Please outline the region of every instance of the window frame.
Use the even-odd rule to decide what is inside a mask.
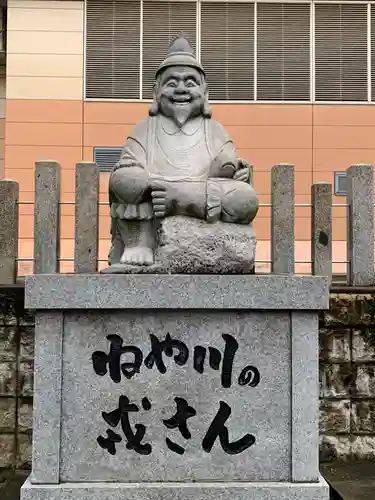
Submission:
[[[201,3],[249,3],[254,4],[254,99],[244,100],[209,100],[214,104],[273,104],[290,105],[294,104],[334,105],[375,105],[375,96],[372,96],[372,85],[375,78],[375,62],[372,68],[372,32],[371,27],[373,15],[375,21],[375,0],[147,0],[158,2],[189,2],[197,4],[196,27],[196,60],[201,61]],[[257,100],[257,93],[257,13],[257,6],[261,3],[311,4],[310,13],[310,100]],[[315,101],[315,4],[351,4],[356,5],[363,4],[367,5],[367,100],[361,101]],[[84,0],[83,81],[83,102],[108,102],[151,103],[152,99],[144,99],[142,95],[143,80],[142,76],[143,56],[143,0],[139,0],[140,4],[140,54],[139,99],[95,98],[86,98],[86,92],[87,22],[87,4],[89,0]],[[375,32],[374,34],[374,47],[375,45]]]

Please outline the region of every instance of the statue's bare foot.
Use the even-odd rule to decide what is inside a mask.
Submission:
[[[129,248],[125,248],[125,249],[121,258],[120,261],[121,264],[140,265],[151,265],[154,263],[154,259],[153,250],[147,247],[133,247]]]

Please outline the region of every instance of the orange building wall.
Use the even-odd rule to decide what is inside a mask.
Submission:
[[[83,62],[84,36],[83,1],[9,0],[8,14],[7,87],[5,143],[5,176],[19,181],[21,201],[34,201],[34,164],[36,160],[51,159],[58,161],[62,168],[62,201],[74,201],[75,163],[81,160],[93,160],[93,146],[118,146],[123,144],[131,127],[146,115],[148,107],[146,103],[83,102]],[[232,136],[239,154],[255,165],[254,185],[261,203],[270,203],[270,169],[275,163],[286,162],[295,164],[295,183],[296,203],[310,203],[311,183],[318,181],[334,182],[333,171],[344,171],[352,163],[375,163],[375,148],[373,141],[375,130],[375,107],[359,105],[304,105],[218,104],[213,106],[214,118],[220,121]],[[309,241],[311,232],[310,207],[296,207],[296,261],[308,261],[310,257]],[[25,205],[20,207],[20,257],[33,257],[33,206]],[[254,223],[259,242],[257,256],[259,260],[269,260],[270,209],[262,206]],[[74,206],[62,206],[62,258],[73,258],[74,218]],[[345,208],[334,208],[334,260],[345,260]],[[108,207],[101,206],[100,237],[101,259],[106,259],[109,243],[109,222]],[[106,202],[108,174],[101,174],[101,199]],[[345,197],[334,197],[334,203],[345,203]],[[297,267],[299,271],[309,271],[309,265]],[[31,267],[23,263],[21,271],[28,272]],[[63,270],[72,269],[72,263],[65,263]],[[344,271],[345,266],[335,267],[336,272]]]
[[[5,152],[5,113],[6,93],[5,88],[6,90],[6,73],[5,66],[0,66],[0,179],[4,177],[5,173],[5,164],[4,160]]]

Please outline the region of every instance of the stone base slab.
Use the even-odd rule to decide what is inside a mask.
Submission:
[[[272,483],[268,482],[256,483],[231,482],[227,483],[104,483],[70,483],[55,485],[31,485],[29,478],[21,489],[21,500],[250,500],[329,500],[329,487],[322,477],[319,483]]]

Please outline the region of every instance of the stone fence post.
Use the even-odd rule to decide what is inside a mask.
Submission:
[[[19,187],[17,182],[10,180],[1,180],[0,183],[0,284],[11,284],[15,283],[17,274],[18,236],[18,209]]]
[[[348,272],[348,284],[355,286],[370,286],[374,284],[374,198],[373,175],[373,169],[372,165],[357,164],[352,166],[347,170],[348,186],[347,203],[348,207],[347,216],[347,250]]]
[[[332,276],[332,184],[320,182],[312,185],[311,192],[311,200],[312,204],[311,221],[312,225],[311,240],[312,274],[315,275],[327,276],[331,282]]]
[[[59,231],[60,219],[59,212],[60,190],[60,165],[54,161],[41,161],[36,163],[35,178],[35,204],[34,227],[34,274],[53,274],[58,272],[59,268],[59,258],[60,236]]]
[[[281,164],[272,167],[271,174],[271,259],[271,269],[273,274],[290,274],[294,273],[294,166],[287,164]]]
[[[96,164],[91,162],[81,162],[76,165],[76,181],[75,216],[75,240],[74,263],[74,273],[91,273],[97,271],[98,255],[98,238],[99,216],[99,170]]]

